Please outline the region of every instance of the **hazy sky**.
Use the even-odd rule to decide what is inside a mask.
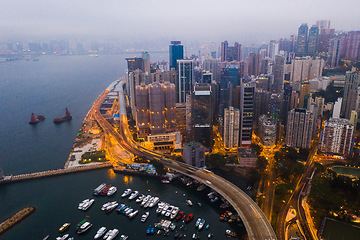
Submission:
[[[291,34],[297,34],[297,29],[301,23],[315,24],[316,20],[326,19],[331,20],[331,26],[337,30],[360,30],[360,0],[222,0],[117,0],[9,0],[0,0],[0,36],[4,38],[23,37],[32,38],[36,37],[73,36],[83,37],[90,36],[101,38],[117,38],[124,41],[164,38],[181,39],[191,39],[215,41],[223,40],[258,43],[282,37],[287,37]]]

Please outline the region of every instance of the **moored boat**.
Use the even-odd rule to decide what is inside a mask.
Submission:
[[[202,218],[198,218],[195,224],[196,229],[199,225],[201,220],[201,219]]]
[[[61,233],[65,231],[69,228],[70,224],[71,223],[64,223],[59,229],[58,231]]]
[[[193,204],[191,200],[189,198],[188,200],[187,198],[186,203],[188,206],[192,206]]]
[[[139,192],[137,191],[135,191],[131,193],[129,199],[130,200],[134,199],[135,198],[139,195]]]
[[[69,234],[66,234],[60,237],[56,237],[56,240],[66,240],[69,236]]]
[[[100,184],[96,189],[95,187],[93,195],[98,195],[103,189],[104,187],[105,189],[106,185],[107,184],[104,183]]]
[[[129,195],[131,193],[131,189],[126,189],[121,196],[121,197],[125,197]]]
[[[184,213],[183,211],[180,211],[176,217],[175,219],[178,221],[183,217]]]
[[[111,233],[107,236],[108,237],[103,239],[107,240],[111,240],[115,238],[119,233],[119,230],[118,229],[114,229],[109,231]]]
[[[145,212],[141,217],[141,222],[145,222],[147,219],[149,215],[149,212]]]
[[[193,214],[191,213],[186,217],[185,222],[190,222],[192,219],[193,218]]]
[[[97,232],[95,236],[94,235],[94,239],[97,239],[103,236],[107,230],[107,228],[105,227],[101,227]]]
[[[111,186],[108,191],[106,195],[109,196],[113,195],[117,190],[118,189],[114,186]]]
[[[177,215],[178,214],[180,209],[178,208],[180,207],[174,207],[170,215],[170,219],[174,219]]]
[[[146,195],[142,194],[135,200],[137,203],[142,202],[142,200],[146,197],[144,196]]]
[[[120,240],[127,240],[128,238],[128,236],[126,235],[121,235]]]
[[[77,233],[80,234],[85,232],[92,227],[92,224],[88,221],[87,221],[81,225],[77,230]]]
[[[236,237],[236,233],[228,229],[225,231],[225,235],[232,237]]]
[[[200,224],[199,222],[198,230],[201,230],[203,227],[205,223],[205,219],[201,219]]]
[[[81,210],[86,211],[87,209],[91,207],[95,200],[93,199],[92,199],[89,201],[84,205],[83,205]]]

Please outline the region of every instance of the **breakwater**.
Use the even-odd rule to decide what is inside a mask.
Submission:
[[[12,216],[1,223],[0,224],[0,235],[7,231],[8,230],[21,221],[28,216],[33,213],[36,209],[35,207],[27,207],[23,209],[16,213]]]

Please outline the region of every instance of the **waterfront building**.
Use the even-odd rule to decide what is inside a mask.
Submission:
[[[229,46],[227,41],[225,41],[221,43],[221,62],[222,62],[241,61],[242,59],[241,44],[240,44],[236,42],[235,43],[233,47]]]
[[[171,45],[169,45],[169,59],[170,69],[173,68],[178,69],[178,65],[177,60],[184,59],[184,48],[182,44],[181,46],[181,41],[171,41]]]
[[[272,73],[274,77],[273,81],[272,92],[277,93],[278,93],[282,92],[284,85],[285,67],[285,58],[282,56],[278,55],[276,56],[275,57],[275,61],[273,66]]]
[[[308,35],[308,25],[305,23],[301,25],[298,30],[298,35],[296,51],[296,55],[299,56],[303,56],[307,54]]]
[[[272,118],[266,115],[262,115],[259,119],[258,130],[259,128],[259,136],[263,145],[269,147],[274,146],[276,143],[276,124],[272,119]]]
[[[201,168],[205,167],[205,147],[200,143],[195,142],[191,142],[189,143],[185,143],[183,146],[183,158],[185,162],[186,163],[193,166]]]
[[[211,148],[213,136],[212,132],[213,126],[214,102],[215,93],[214,93],[212,88],[210,84],[199,84],[194,86],[191,99],[191,115],[192,137],[193,141],[200,143],[207,148]]]
[[[238,152],[239,164],[240,167],[255,168],[257,167],[257,156],[255,152],[252,148],[238,148]]]
[[[353,110],[357,110],[358,106],[357,107],[358,93],[359,95],[358,89],[360,82],[360,74],[356,72],[356,68],[353,67],[351,71],[347,71],[345,76],[345,80],[344,97],[342,102],[340,116],[343,118],[350,119],[351,111]]]
[[[181,136],[180,132],[176,131],[177,132],[172,132],[160,134],[152,134],[147,136],[147,142],[151,144],[151,148],[154,150],[170,150],[181,151],[182,147],[181,140]]]
[[[307,51],[308,55],[315,55],[317,52],[318,40],[319,30],[318,26],[315,25],[311,27],[309,31],[308,43],[308,47]]]
[[[330,153],[342,154],[346,155],[352,152],[353,145],[353,141],[354,127],[348,119],[335,118],[331,118],[327,121],[325,121],[324,128],[321,133],[320,137],[319,146],[319,150],[323,152]]]
[[[286,135],[286,146],[290,147],[299,148],[310,148],[313,132],[314,120],[314,116],[312,112],[304,109],[296,108],[298,109],[293,109],[289,111],[288,115]]]
[[[178,78],[176,84],[176,95],[177,97],[176,102],[178,103],[182,103],[186,101],[186,96],[191,93],[192,87],[193,86],[195,82],[194,71],[194,65],[195,61],[192,59],[184,59],[180,60],[177,60],[178,66]]]
[[[231,105],[230,107],[225,109],[224,112],[224,121],[223,138],[224,146],[227,148],[231,148],[238,147],[239,141],[239,137],[240,117],[240,113],[239,109],[234,109]]]

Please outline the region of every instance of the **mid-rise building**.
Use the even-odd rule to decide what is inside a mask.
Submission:
[[[183,145],[183,158],[186,163],[190,165],[195,166],[200,168],[205,167],[205,148],[202,144],[195,142],[191,142]]]
[[[266,115],[262,115],[259,119],[259,127],[258,125],[259,131],[259,135],[263,145],[269,147],[274,146],[276,143],[276,138],[277,134],[276,129],[276,123],[273,122],[271,117],[270,117]]]
[[[238,150],[239,166],[241,167],[256,168],[257,166],[257,156],[253,149],[251,148],[238,148]]]
[[[236,42],[235,43],[233,47],[229,47],[228,43],[229,42],[225,41],[221,43],[221,62],[241,61],[242,55],[241,48],[241,44],[240,44]]]
[[[224,121],[223,138],[224,146],[227,148],[231,148],[238,147],[239,141],[239,137],[240,117],[240,113],[239,109],[234,109],[233,107],[229,107],[224,110]]]
[[[314,117],[312,112],[304,109],[293,109],[289,111],[288,115],[286,135],[286,146],[290,147],[299,148],[310,148],[313,134]]]
[[[358,93],[358,89],[360,82],[360,74],[356,72],[356,68],[352,68],[352,70],[346,72],[345,80],[344,97],[342,102],[340,116],[343,118],[350,119],[351,113],[351,111],[356,110],[357,110],[358,106],[357,105]]]
[[[348,119],[330,118],[331,119],[325,122],[324,127],[321,133],[320,137],[319,146],[319,150],[323,152],[330,153],[342,154],[346,155],[352,152],[353,145],[353,141],[354,127]]]

